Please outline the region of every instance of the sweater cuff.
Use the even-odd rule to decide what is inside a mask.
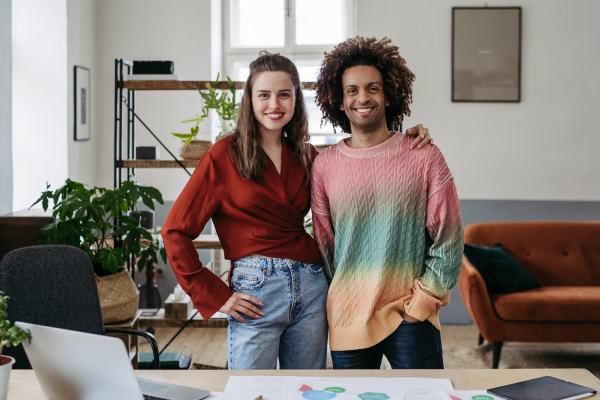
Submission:
[[[196,278],[196,284],[191,287],[188,294],[191,298],[194,305],[201,315],[204,320],[207,320],[215,314],[227,301],[232,296],[233,292],[218,276],[214,274],[207,268],[204,268]]]
[[[439,299],[430,294],[430,291],[422,285],[420,279],[415,279],[414,284],[412,297],[406,301],[404,307],[405,313],[418,320],[421,321],[427,320],[430,316],[436,312],[439,307],[445,306],[449,303],[450,297],[450,293],[449,291],[443,299]]]

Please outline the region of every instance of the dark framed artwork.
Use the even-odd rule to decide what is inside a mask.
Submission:
[[[520,102],[521,94],[521,7],[486,7],[482,8],[466,7],[454,7],[452,11],[452,102]]]
[[[90,70],[87,68],[79,66],[74,66],[74,140],[79,141],[89,140],[91,137],[91,127],[90,76]]]

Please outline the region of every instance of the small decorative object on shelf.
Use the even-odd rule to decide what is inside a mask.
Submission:
[[[167,74],[174,74],[174,63],[171,61],[133,61],[133,74],[158,74],[162,75]]]
[[[15,326],[11,327],[10,323],[7,319],[8,316],[6,311],[7,307],[8,296],[3,296],[3,292],[0,292],[0,354],[4,346],[17,346],[26,339],[31,340],[31,333],[27,330],[23,330]],[[8,388],[9,379],[13,364],[15,363],[15,359],[9,356],[0,355],[0,400],[6,400]]]
[[[177,285],[174,290],[174,293],[170,294],[165,301],[165,318],[174,319],[182,319],[186,320],[190,318],[190,315],[195,309],[190,297],[184,292],[180,285]]]
[[[144,228],[150,232],[154,232],[154,211],[149,210],[145,210],[139,211],[130,210],[127,214],[135,219],[137,224],[141,225]]]
[[[137,146],[136,149],[136,159],[141,160],[156,160],[160,158],[160,147],[158,146]]]

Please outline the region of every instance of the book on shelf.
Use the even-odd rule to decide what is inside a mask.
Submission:
[[[191,357],[185,357],[183,352],[166,352],[160,355],[160,361],[161,369],[189,369],[190,365]],[[138,364],[140,369],[146,368],[149,364],[153,362],[153,353],[140,353],[138,357]]]
[[[177,81],[183,81],[183,76],[179,74],[130,74],[124,76],[124,80],[128,81],[139,80],[150,80],[154,81],[154,80]]]

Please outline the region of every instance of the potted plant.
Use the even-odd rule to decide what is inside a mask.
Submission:
[[[195,126],[190,128],[190,133],[171,133],[175,136],[184,139],[182,148],[180,150],[180,156],[184,159],[199,159],[210,147],[212,143],[210,141],[196,140],[196,137],[199,132],[199,124],[209,117],[210,110],[215,110],[219,118],[221,130],[218,139],[229,133],[235,128],[235,122],[239,105],[236,101],[236,90],[233,82],[228,76],[229,92],[218,93],[217,89],[219,82],[219,75],[218,73],[214,88],[208,82],[206,83],[207,93],[199,89],[199,93],[203,100],[202,115],[196,114],[196,118],[183,121],[183,123],[196,122]]]
[[[0,292],[0,354],[4,346],[16,346],[26,339],[31,340],[31,333],[27,330],[23,330],[14,326],[11,327],[10,323],[7,319],[7,302],[9,298],[8,296],[3,296],[3,292]],[[15,361],[13,357],[1,355],[0,356],[0,400],[6,400],[9,378],[12,367]]]
[[[120,188],[113,190],[96,187],[89,189],[82,184],[68,179],[65,185],[52,192],[48,183],[46,189],[32,207],[41,202],[43,209],[48,210],[50,200],[53,202],[52,214],[55,220],[50,224],[42,227],[42,232],[38,237],[38,244],[56,244],[69,245],[80,248],[90,257],[97,277],[98,289],[105,323],[127,320],[137,311],[139,300],[139,292],[124,267],[126,261],[130,259],[137,260],[138,272],[142,271],[149,259],[158,260],[159,255],[166,263],[166,253],[161,240],[156,240],[148,230],[143,227],[144,218],[136,218],[125,214],[130,210],[137,211],[137,204],[140,199],[147,207],[154,210],[154,201],[164,204],[161,194],[156,188],[139,184],[134,179],[123,182]],[[149,244],[142,248],[143,239]]]

